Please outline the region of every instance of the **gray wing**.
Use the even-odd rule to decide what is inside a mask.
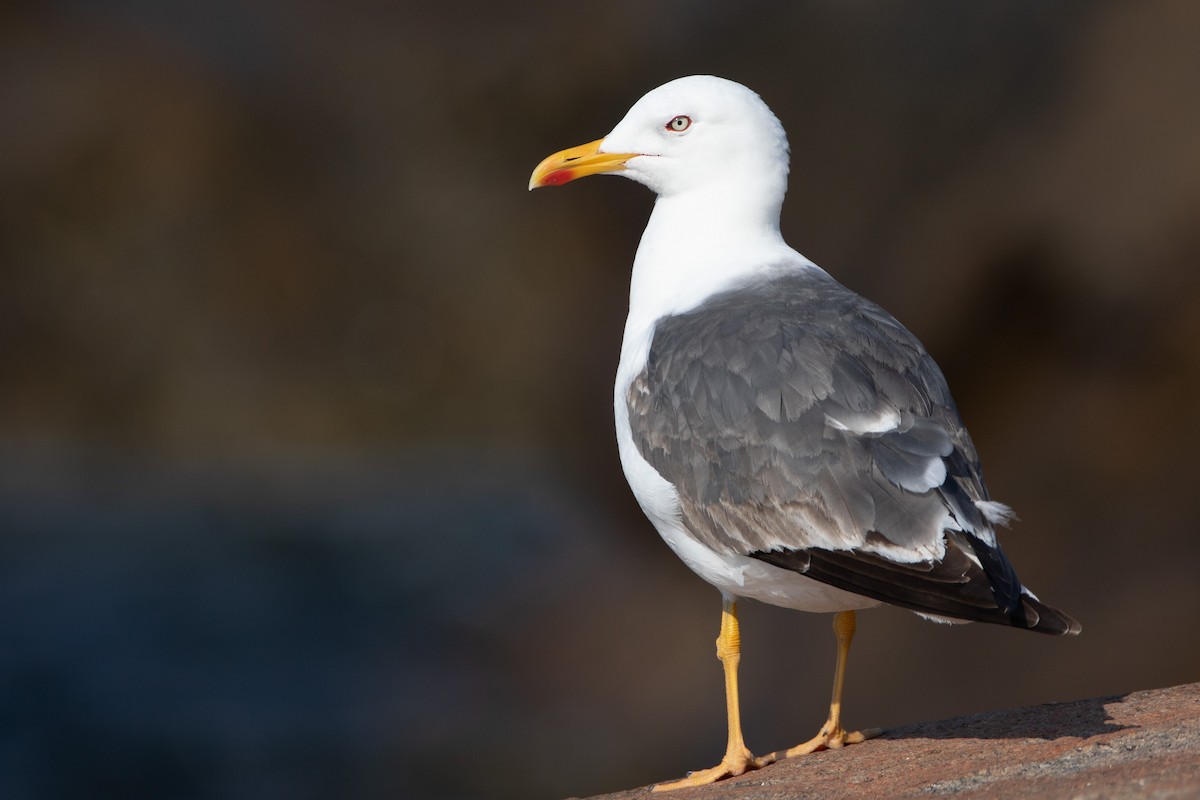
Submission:
[[[631,384],[627,399],[633,438],[641,454],[678,491],[684,523],[695,537],[717,552],[751,556],[860,594],[923,612],[1064,632],[1074,620],[1030,599],[995,541],[990,524],[976,503],[989,500],[976,453],[939,369],[914,336],[882,309],[841,286],[826,274],[813,268],[720,294],[690,313],[664,318],[657,325],[645,369]]]

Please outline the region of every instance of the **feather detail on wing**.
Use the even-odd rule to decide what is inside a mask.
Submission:
[[[696,539],[718,553],[748,555],[841,588],[920,612],[1066,633],[1078,624],[1028,595],[995,542],[993,525],[1012,514],[987,496],[976,451],[959,417],[940,370],[913,335],[880,308],[841,286],[824,272],[810,266],[717,295],[693,311],[658,321],[645,368],[626,393],[631,430],[640,454],[677,490],[684,524]]]

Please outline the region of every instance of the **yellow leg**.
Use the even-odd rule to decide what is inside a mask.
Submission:
[[[833,627],[837,642],[837,657],[829,717],[816,736],[808,741],[781,753],[772,753],[758,760],[758,765],[763,766],[781,758],[807,754],[823,748],[836,749],[849,744],[860,743],[881,733],[881,729],[869,729],[853,732],[846,732],[841,724],[841,708],[848,654],[856,628],[856,616],[854,611],[844,611],[836,614],[833,621]]]
[[[718,658],[723,664],[728,721],[728,739],[726,752],[720,764],[712,768],[689,774],[686,778],[673,782],[654,786],[652,791],[666,791],[686,787],[705,785],[729,777],[740,775],[758,765],[744,743],[741,727],[737,675],[740,658],[740,632],[735,602],[724,598],[720,633],[716,641]]]

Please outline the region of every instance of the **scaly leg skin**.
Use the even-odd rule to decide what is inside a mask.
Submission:
[[[761,767],[781,759],[808,754],[820,749],[838,749],[846,745],[860,743],[881,733],[877,728],[848,733],[841,725],[841,700],[844,686],[846,666],[850,645],[856,629],[856,616],[854,611],[843,611],[835,615],[833,625],[838,647],[835,673],[829,717],[816,736],[808,741],[782,752],[771,753],[759,759],[756,764]]]
[[[737,676],[737,670],[740,659],[740,634],[735,601],[723,597],[722,623],[717,641],[717,656],[723,665],[728,719],[728,740],[726,752],[720,764],[712,768],[691,773],[686,778],[669,783],[656,785],[651,790],[657,792],[709,784],[728,777],[738,776],[749,770],[757,768],[758,764],[744,743],[741,728]]]

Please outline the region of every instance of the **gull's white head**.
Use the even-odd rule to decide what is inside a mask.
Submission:
[[[691,76],[675,80],[656,88],[637,101],[608,137],[554,154],[538,165],[530,179],[530,189],[563,184],[582,176],[603,173],[618,174],[644,184],[664,198],[691,192],[743,194],[748,188],[772,205],[782,203],[788,167],[788,144],[782,125],[758,95],[739,83],[711,76]]]

